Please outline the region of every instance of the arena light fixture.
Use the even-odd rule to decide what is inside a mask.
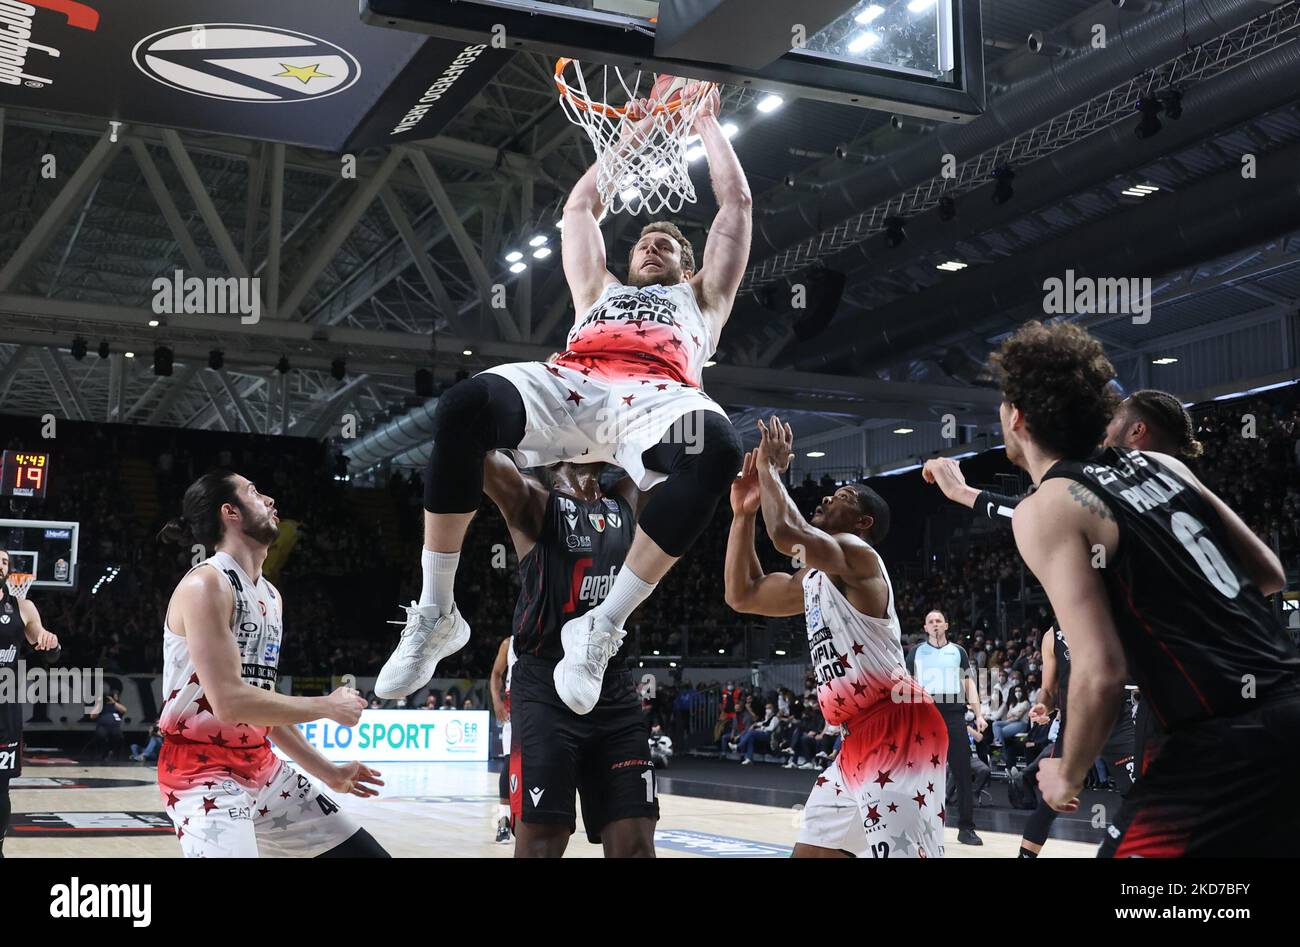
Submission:
[[[287,357],[282,355],[276,365],[276,370],[282,375],[287,374],[290,370],[290,363]]]
[[[909,12],[914,13],[922,13],[935,6],[936,0],[910,0],[908,7]]]
[[[704,363],[704,367],[707,368],[713,367],[718,363],[713,360],[709,360]]]
[[[158,327],[160,324],[159,320],[155,319],[150,319],[147,324],[150,327]]]
[[[776,649],[774,652],[775,656],[782,657],[786,656],[786,651],[782,649]]]
[[[463,356],[473,356],[473,349],[465,348],[462,353]]]
[[[85,339],[78,337],[73,340],[71,347],[71,354],[74,360],[79,361],[85,358],[88,350],[88,345]]]
[[[687,150],[686,155],[688,162],[694,162],[706,156],[706,149],[701,145],[695,145]]]
[[[805,455],[809,458],[821,458],[825,456],[825,452],[821,451],[810,451]]]
[[[529,246],[535,248],[543,246],[548,243],[549,239],[545,234],[538,234],[530,239]]]
[[[783,97],[773,93],[765,95],[757,104],[756,108],[758,112],[765,114],[773,112],[779,109],[784,105],[785,101]]]
[[[639,189],[635,187],[629,187],[620,192],[620,197],[626,204],[630,204],[638,199],[640,195]]]
[[[208,362],[208,367],[215,371],[222,369],[224,365],[224,354],[221,350],[216,349],[209,351]]]
[[[726,654],[726,650],[721,648],[716,652],[720,655],[724,655]]]
[[[517,274],[522,273],[528,269],[528,265],[520,261],[513,263],[510,267],[510,272]]]
[[[551,248],[544,246],[537,249],[533,254],[533,258],[540,260],[547,259],[553,252]]]
[[[884,7],[873,3],[855,17],[855,22],[864,25],[870,24],[872,22],[885,12]]]
[[[881,36],[877,33],[873,31],[866,31],[851,39],[847,46],[848,52],[854,54],[859,54],[875,46],[881,42]]]
[[[132,351],[128,351],[124,353],[124,358],[134,358],[136,354]]]
[[[108,358],[110,353],[110,347],[108,341],[101,341],[98,347],[98,356],[102,359]]]
[[[346,362],[344,358],[339,357],[331,361],[331,376],[338,381],[343,381],[346,376]]]
[[[1122,193],[1127,196],[1138,198],[1144,198],[1156,193],[1161,189],[1157,186],[1148,184],[1138,184],[1124,190]]]
[[[739,126],[733,122],[727,122],[722,125],[722,130],[726,138],[731,139],[735,137],[739,132]]]
[[[948,272],[958,272],[963,269],[968,268],[968,264],[960,261],[950,260],[938,265],[936,268]]]
[[[512,264],[517,263],[523,259],[523,253],[518,250],[510,250],[505,256],[505,262]]]
[[[1153,360],[1152,364],[1163,366],[1177,363],[1179,359],[1175,357],[1162,357]]]
[[[899,427],[901,428],[894,429],[893,433],[897,435],[909,435],[914,433],[914,429],[906,427]]]

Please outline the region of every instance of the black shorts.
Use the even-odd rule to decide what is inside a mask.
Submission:
[[[1270,702],[1240,716],[1212,720],[1170,732],[1127,798],[1099,851],[1099,857],[1293,857],[1300,848],[1300,821],[1293,817],[1295,787],[1300,781],[1300,755],[1293,751],[1300,742],[1300,696]]]
[[[528,824],[568,824],[571,833],[576,830],[575,791],[581,795],[583,820],[589,841],[599,845],[603,827],[613,821],[631,818],[659,819],[654,767],[648,752],[649,727],[629,670],[607,672],[601,698],[589,715],[577,715],[563,704],[556,691],[553,678],[554,663],[524,654],[515,664],[511,684],[511,722],[510,793],[512,818]]]

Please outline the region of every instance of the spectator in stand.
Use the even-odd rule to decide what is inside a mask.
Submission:
[[[438,701],[436,695],[431,692],[427,694],[424,704],[418,709],[425,710],[435,710],[439,709]]]
[[[780,719],[773,704],[769,703],[765,706],[765,715],[762,722],[756,723],[745,731],[738,743],[737,748],[742,757],[741,761],[742,765],[752,765],[755,752],[766,754],[771,748],[772,735],[780,723]]]
[[[1006,747],[1008,738],[1027,732],[1029,728],[1028,714],[1031,706],[1026,688],[1021,684],[1017,684],[1013,688],[1008,699],[1006,710],[1002,720],[996,722],[993,726],[993,745]]]
[[[156,762],[163,743],[163,737],[156,723],[150,726],[148,743],[143,749],[137,744],[132,743],[130,758],[138,762]]]
[[[729,720],[725,720],[724,728],[719,741],[720,758],[726,758],[730,752],[737,751],[740,739],[748,728],[753,725],[754,719],[750,712],[742,707],[740,710],[735,711]]]

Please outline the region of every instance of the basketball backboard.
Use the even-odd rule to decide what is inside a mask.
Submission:
[[[759,2],[748,0],[463,0],[451,3],[416,0],[362,0],[362,18],[369,24],[404,29],[471,43],[496,42],[510,48],[714,81],[794,98],[812,98],[949,122],[965,122],[981,113],[985,102],[979,0],[849,0],[832,6],[845,11],[813,31],[795,20],[813,4]],[[791,41],[789,50],[770,63],[742,65],[747,48],[773,39]],[[663,52],[665,38],[671,34],[673,51],[690,50],[689,58],[668,58]],[[783,14],[751,11],[789,10]]]
[[[76,587],[78,562],[79,526],[78,522],[8,519],[0,519],[0,547],[9,553],[9,567],[11,572],[23,572],[35,575],[32,588],[72,589]]]

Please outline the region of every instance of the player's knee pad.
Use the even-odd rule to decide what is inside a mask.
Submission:
[[[435,443],[455,444],[465,449],[472,447],[486,432],[486,416],[491,392],[481,376],[459,381],[439,397],[433,418],[433,439]],[[489,448],[483,446],[484,453]]]

